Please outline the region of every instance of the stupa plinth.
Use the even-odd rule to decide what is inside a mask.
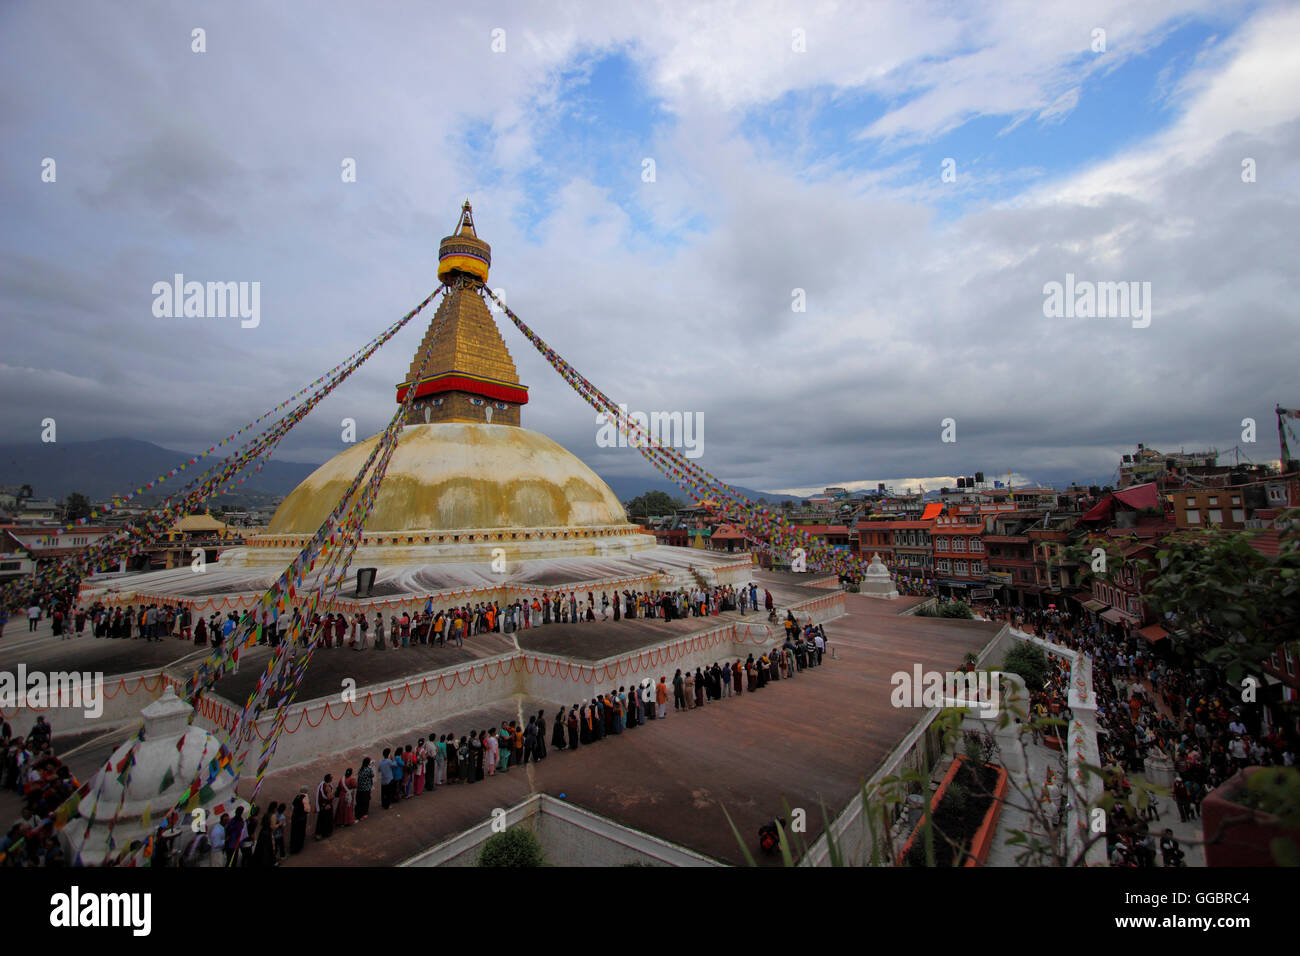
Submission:
[[[165,822],[168,813],[175,808],[196,776],[207,781],[211,762],[219,756],[221,743],[216,736],[189,721],[193,706],[177,697],[172,686],[168,685],[160,698],[140,710],[145,725],[143,741],[133,736],[114,751],[106,766],[97,773],[75,815],[59,833],[66,859],[97,867],[137,842],[142,845]],[[222,813],[235,814],[237,807],[249,805],[235,796],[236,777],[226,766],[202,790],[198,802],[187,805],[179,823],[182,833],[176,838],[182,848],[199,835],[193,828],[194,810],[202,807],[205,827],[217,823]],[[121,862],[130,863],[130,853]]]
[[[872,559],[866,571],[861,587],[861,593],[869,597],[888,600],[897,599],[899,595],[887,569],[877,553],[873,553]]]

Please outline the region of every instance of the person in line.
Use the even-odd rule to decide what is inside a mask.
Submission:
[[[315,830],[314,839],[318,841],[329,837],[333,833],[334,819],[334,790],[332,774],[326,773],[317,789],[316,798],[317,820]]]
[[[357,791],[355,813],[357,821],[363,821],[368,818],[368,814],[374,781],[374,769],[371,765],[371,758],[367,756],[363,758],[357,779]]]
[[[289,854],[296,854],[301,852],[305,844],[306,828],[308,815],[311,811],[306,787],[302,787],[293,800],[291,817]]]

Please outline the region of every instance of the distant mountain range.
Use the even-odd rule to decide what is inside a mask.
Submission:
[[[94,441],[17,444],[0,445],[0,486],[30,485],[37,497],[60,499],[79,491],[95,501],[130,492],[191,458],[192,454],[163,448],[148,442],[125,438],[111,438]],[[285,495],[318,466],[270,460],[257,475],[249,478],[240,490],[256,495]],[[185,485],[179,479],[171,479],[157,488],[164,495]],[[214,464],[222,459],[215,453],[203,462]]]
[[[130,492],[194,456],[130,438],[109,438],[95,441],[13,444],[0,445],[0,486],[30,485],[36,497],[61,499],[77,491],[95,501]],[[221,498],[223,503],[242,500],[246,503],[263,503],[267,497],[287,495],[318,466],[311,464],[271,460],[234,493]],[[613,476],[605,480],[623,503],[649,491],[663,491],[689,504],[689,497],[668,479]],[[750,498],[764,497],[769,501],[800,500],[796,497],[736,487],[738,491]],[[164,495],[184,485],[170,481],[159,486],[158,492]],[[215,454],[204,463],[218,461]]]

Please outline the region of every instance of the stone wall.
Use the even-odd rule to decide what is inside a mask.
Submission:
[[[356,743],[409,735],[426,736],[455,716],[519,696],[535,701],[569,704],[591,699],[596,693],[666,676],[671,680],[676,669],[704,667],[771,649],[784,639],[783,629],[756,620],[753,624],[729,621],[702,633],[590,663],[581,663],[546,654],[515,651],[451,668],[414,675],[398,682],[356,688],[354,700],[344,701],[341,695],[290,705],[275,754],[275,769],[288,768],[355,747]],[[798,603],[792,607],[799,620],[821,623],[844,614],[844,593],[839,592]],[[199,706],[197,720],[208,729],[230,731],[238,711],[233,703],[210,694]],[[272,732],[273,718],[268,715],[255,723],[250,754],[255,763],[261,741]]]
[[[567,802],[540,793],[505,811],[504,826],[524,826],[538,837],[550,866],[722,866],[718,862],[645,833],[628,828]],[[483,845],[494,832],[492,821],[488,820],[400,864],[413,867],[450,866],[474,866]]]

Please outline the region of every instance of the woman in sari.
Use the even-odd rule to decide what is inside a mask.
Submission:
[[[353,769],[349,767],[346,771],[344,779],[338,786],[336,794],[336,802],[334,826],[349,826],[356,822],[356,818],[354,810],[356,795],[357,782],[353,774]]]
[[[485,734],[482,730],[476,735],[470,734],[470,748],[472,763],[472,771],[474,783],[484,780],[484,744]]]
[[[456,783],[459,779],[459,769],[458,748],[454,736],[449,734],[445,740],[445,748],[447,768],[447,779],[449,783]]]
[[[413,793],[418,796],[423,792],[426,780],[426,769],[429,755],[426,747],[424,738],[419,738],[415,752]]]
[[[567,742],[569,750],[576,750],[579,746],[579,721],[576,704],[569,712],[565,724],[567,731],[568,738]]]
[[[334,819],[334,787],[332,783],[332,775],[327,773],[318,787],[316,796],[317,816],[314,839],[319,840],[326,838],[332,834]]]
[[[259,823],[255,831],[251,865],[259,867],[271,867],[277,864],[273,841],[272,824],[277,804],[271,804],[267,814]],[[249,829],[253,830],[252,820]]]
[[[561,751],[566,749],[565,732],[565,712],[562,706],[555,716],[551,743],[554,748]]]
[[[694,679],[695,703],[696,707],[703,707],[705,703],[706,680],[700,668],[697,667]]]
[[[513,736],[509,728],[504,724],[498,732],[498,760],[497,771],[501,773],[507,773],[513,752]]]
[[[287,826],[285,815],[288,806],[283,803],[273,804],[269,814],[269,827],[271,834],[275,858],[277,863],[287,857],[285,838]]]
[[[368,816],[369,807],[373,788],[374,776],[374,769],[371,765],[371,757],[364,757],[362,762],[357,781],[355,815],[357,820],[365,820]]]
[[[307,818],[310,810],[306,788],[304,786],[293,800],[289,850],[290,854],[296,854],[302,851],[305,841]]]
[[[688,671],[685,676],[685,695],[688,710],[693,709],[697,706],[696,701],[696,683],[694,675]]]
[[[437,741],[434,740],[432,730],[429,737],[430,742],[432,782],[426,780],[426,785],[431,789],[446,783],[446,749],[444,736],[439,736]]]
[[[591,744],[590,729],[590,725],[587,704],[582,704],[576,708],[579,724],[579,744],[583,746]]]
[[[487,776],[494,776],[497,771],[500,760],[500,742],[496,727],[492,727],[484,740],[486,749],[485,762],[487,769]]]

